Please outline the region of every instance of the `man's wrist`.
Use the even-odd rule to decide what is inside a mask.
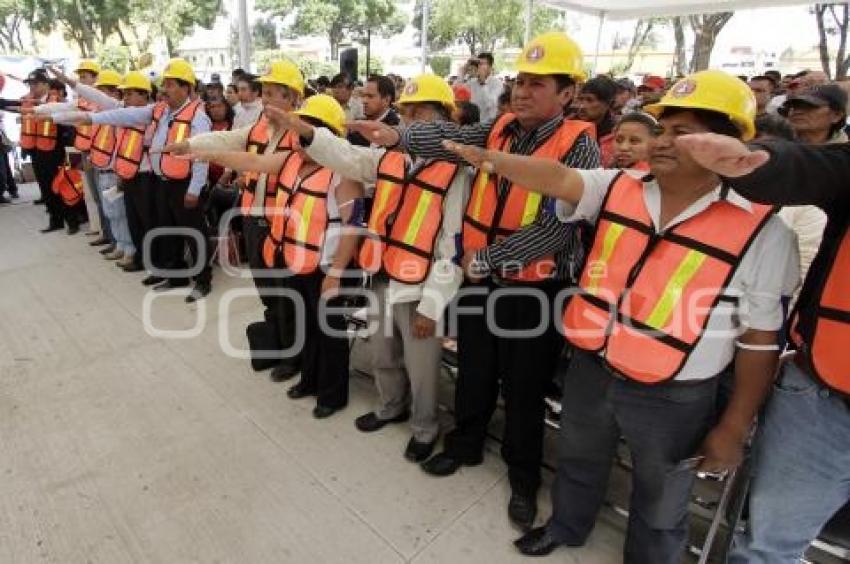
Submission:
[[[489,258],[489,250],[486,248],[478,251],[474,254],[469,266],[469,270],[472,275],[479,277],[486,277],[491,273],[492,267]]]

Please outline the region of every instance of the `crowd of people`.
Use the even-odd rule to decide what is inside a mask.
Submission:
[[[315,398],[314,417],[324,420],[348,404],[349,350],[346,308],[365,285],[373,331],[367,343],[377,393],[376,408],[353,421],[364,434],[409,421],[411,435],[403,455],[431,476],[444,477],[482,462],[487,429],[501,395],[506,420],[501,451],[510,481],[509,517],[524,533],[514,544],[523,555],[537,556],[586,542],[603,502],[617,445],[623,438],[632,455],[633,479],[624,562],[679,563],[686,549],[689,495],[697,472],[723,473],[738,467],[751,443],[755,462],[747,531],[736,536],[729,562],[795,563],[830,516],[847,502],[850,374],[841,351],[850,340],[850,245],[848,193],[847,93],[820,72],[742,77],[709,70],[670,80],[648,74],[638,86],[628,78],[586,77],[583,52],[569,36],[552,32],[533,39],[519,54],[513,78],[503,81],[494,74],[492,54],[481,53],[452,78],[369,76],[362,85],[346,74],[307,81],[293,62],[278,60],[259,76],[238,69],[227,86],[217,76],[203,86],[186,60],[172,59],[155,83],[138,71],[124,75],[83,60],[71,76],[53,66],[25,78],[30,90],[22,100],[3,100],[4,109],[22,114],[21,148],[31,159],[52,232],[88,223],[93,245],[127,272],[147,272],[141,283],[160,291],[193,285],[185,300],[201,300],[212,291],[211,234],[237,231],[263,307],[263,318],[248,335],[252,347],[279,351],[270,374],[276,383],[301,375],[286,393],[291,399]],[[544,396],[552,391],[559,362],[568,356],[569,368],[558,386],[563,396],[551,517],[535,528],[543,452]],[[458,375],[454,403],[454,427],[441,437],[436,397],[445,335],[457,338]]]

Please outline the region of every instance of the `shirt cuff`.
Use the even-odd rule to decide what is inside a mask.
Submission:
[[[485,248],[476,252],[470,265],[469,268],[473,275],[482,277],[487,276],[494,270],[489,248]]]

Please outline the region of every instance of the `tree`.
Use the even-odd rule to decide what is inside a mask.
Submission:
[[[31,28],[36,32],[48,33],[60,26],[66,39],[76,43],[83,57],[90,57],[94,52],[95,46],[102,43],[119,28],[120,23],[129,17],[129,8],[127,2],[123,0],[45,0],[22,0],[21,5]]]
[[[656,26],[662,25],[667,21],[663,18],[648,18],[644,19],[639,19],[636,23],[635,28],[628,50],[627,59],[622,72],[626,73],[630,71],[634,63],[635,57],[640,49],[653,41],[653,31]]]
[[[444,77],[448,76],[451,71],[451,58],[448,56],[433,56],[429,58],[429,64],[434,74],[438,76]]]
[[[823,70],[829,77],[835,80],[844,80],[847,76],[850,65],[850,58],[847,54],[847,36],[850,25],[850,10],[847,3],[824,3],[815,5],[813,12],[816,18],[819,35],[819,53]],[[838,36],[838,44],[833,65],[830,53],[830,37]]]
[[[326,35],[330,43],[332,60],[338,59],[339,44],[347,39],[360,41],[364,39],[368,30],[380,36],[388,36],[402,31],[406,23],[403,15],[397,11],[394,0],[257,0],[256,8],[282,18],[295,10],[295,19],[289,30],[289,35],[322,34]]]
[[[674,17],[672,20],[672,24],[674,28],[675,44],[675,62],[677,75],[684,75],[688,74],[688,69],[689,65],[687,58],[685,38],[684,21],[682,17]]]
[[[22,0],[0,0],[0,49],[4,52],[20,52],[24,50],[23,43],[21,37],[21,26],[25,21],[24,6]]]
[[[129,0],[130,14],[128,27],[135,40],[140,51],[146,51],[157,37],[164,37],[168,54],[172,56],[177,44],[192,31],[196,24],[209,30],[214,25],[216,17],[222,12],[222,0]],[[121,33],[122,45],[129,44]]]
[[[277,28],[274,22],[270,19],[256,21],[252,27],[251,31],[252,47],[258,50],[270,50],[278,48],[277,33]]]
[[[430,50],[435,51],[441,50],[458,42],[465,44],[472,57],[481,51],[493,51],[500,45],[521,46],[524,40],[525,24],[522,16],[525,12],[525,2],[521,0],[434,0],[431,4],[428,35]],[[543,7],[536,7],[532,23],[532,35],[559,28],[561,15],[558,11]],[[422,6],[419,0],[416,5],[412,23],[421,33],[422,23]]]
[[[690,65],[690,72],[695,72],[709,68],[711,53],[715,44],[717,37],[722,29],[735,13],[731,12],[719,12],[719,13],[688,16],[688,20],[694,35],[694,50]]]

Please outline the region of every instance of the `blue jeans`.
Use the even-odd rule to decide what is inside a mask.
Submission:
[[[746,535],[737,535],[728,562],[732,564],[790,564],[796,562],[832,515],[850,499],[850,410],[841,398],[819,385],[792,361],[785,365],[769,403],[754,446],[755,466],[749,506],[749,525]]]

